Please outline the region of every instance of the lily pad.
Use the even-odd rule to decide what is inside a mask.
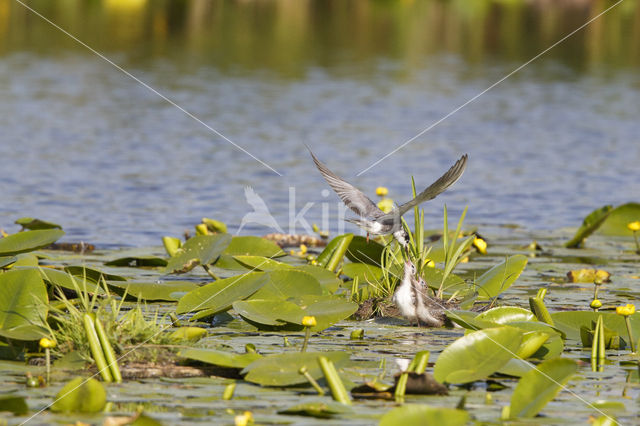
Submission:
[[[24,218],[16,219],[15,223],[22,226],[22,229],[34,230],[55,229],[62,229],[62,227],[58,224],[42,220],[36,218],[26,217],[22,217]]]
[[[363,263],[373,265],[380,267],[382,254],[384,249],[384,246],[370,239],[368,243],[366,238],[362,236],[354,236],[348,246],[345,256],[351,261],[355,263]]]
[[[553,399],[569,380],[577,372],[577,363],[569,359],[557,358],[545,361],[521,377],[512,395],[509,413],[509,418],[513,419],[523,417],[534,417],[542,410],[547,403]]]
[[[410,426],[437,425],[442,426],[453,426],[464,425],[468,423],[470,419],[470,415],[467,411],[463,410],[447,408],[434,407],[426,405],[411,404],[407,404],[391,410],[381,417],[379,426],[397,426],[395,425]]]
[[[640,220],[640,203],[626,203],[628,204],[620,205],[612,210],[602,224],[597,230],[598,233],[611,236],[625,236],[632,237],[633,233],[627,227],[628,223]]]
[[[241,264],[248,268],[252,270],[263,271],[270,271],[284,269],[292,269],[292,266],[263,256],[245,255],[238,255],[232,257]]]
[[[334,273],[322,267],[314,265],[303,265],[296,268],[297,269],[308,273],[317,279],[323,289],[329,294],[334,293],[337,291],[342,282]]]
[[[297,305],[301,309],[300,313],[294,310],[282,312],[277,318],[300,326],[303,316],[314,316],[316,319],[316,326],[309,328],[313,331],[321,331],[329,327],[334,324],[347,318],[357,311],[358,307],[356,303],[345,300],[343,297],[321,295],[323,296],[309,295],[295,297],[287,300]]]
[[[85,281],[66,272],[55,269],[44,267],[20,267],[15,270],[30,270],[35,271],[40,274],[43,280],[50,285],[57,286],[70,290],[76,291],[78,289],[85,290],[91,293],[95,292],[102,293],[103,291],[99,284],[89,279]]]
[[[289,269],[285,270],[276,270],[268,273],[269,279],[268,283],[251,296],[252,299],[286,299],[290,297],[308,295],[320,295],[323,293],[320,284],[317,279],[307,272],[295,269]]]
[[[0,258],[0,268],[4,268],[16,262],[19,259],[15,256],[3,256],[1,257]]]
[[[82,280],[85,278],[93,282],[98,283],[103,279],[109,281],[126,281],[126,278],[122,276],[113,274],[109,274],[96,269],[90,268],[83,266],[69,266],[64,268],[66,272]]]
[[[196,289],[183,296],[179,301],[176,310],[179,314],[183,313],[201,311],[206,311],[206,316],[210,315],[230,309],[233,302],[247,298],[263,286],[269,281],[269,276],[263,272],[250,272],[242,275],[219,280]]]
[[[601,225],[607,218],[613,209],[612,205],[609,205],[598,208],[585,217],[582,224],[575,234],[572,239],[565,244],[565,247],[572,248],[579,247],[585,239],[600,227]]]
[[[565,333],[568,339],[581,341],[580,328],[583,327],[592,328],[592,323],[596,321],[598,316],[602,315],[605,327],[614,331],[619,334],[621,339],[628,340],[627,331],[624,318],[621,316],[611,312],[575,311],[556,312],[551,314],[555,327]],[[635,313],[629,317],[634,336],[640,336],[640,313]],[[627,341],[627,347],[629,346]]]
[[[308,402],[299,404],[277,412],[280,414],[287,414],[305,416],[319,418],[329,418],[338,415],[351,414],[354,410],[350,407],[341,403],[329,401],[328,402],[322,401],[316,402]]]
[[[524,269],[528,261],[526,256],[522,255],[514,255],[509,257],[503,262],[491,268],[476,279],[475,283],[480,299],[489,299],[498,295],[510,287],[518,278]]]
[[[437,289],[440,287],[444,273],[441,269],[433,267],[426,267],[422,269],[422,275],[426,283],[430,288]],[[459,290],[464,290],[469,287],[466,282],[461,278],[453,274],[449,274],[445,280],[443,287],[443,291],[446,293],[452,293]]]
[[[185,358],[194,360],[227,368],[243,369],[255,361],[262,358],[262,355],[255,353],[250,353],[238,354],[216,350],[196,348],[191,348],[180,352],[179,351],[178,356]]]
[[[159,257],[153,256],[126,256],[128,257],[123,257],[112,260],[105,263],[106,266],[127,267],[163,267],[167,266],[167,260]]]
[[[23,415],[28,413],[29,409],[24,396],[14,395],[5,395],[0,396],[0,412],[9,412],[15,415]]]
[[[517,321],[533,321],[537,317],[530,311],[524,308],[509,306],[502,307],[496,307],[479,314],[475,319],[486,321],[488,321],[500,324],[506,324]]]
[[[229,246],[232,239],[229,234],[217,234],[213,235],[198,235],[193,237],[186,241],[184,245],[177,250],[175,255],[171,257],[168,261],[165,271],[169,273],[182,273],[187,272],[199,265],[206,265],[215,261],[225,249]]]
[[[493,373],[497,371],[516,355],[521,343],[523,332],[519,329],[507,326],[492,328],[476,331],[460,338],[444,349],[436,361],[434,372],[435,379],[442,383],[466,383],[486,378]]]
[[[31,251],[51,245],[65,234],[64,231],[57,229],[46,229],[44,230],[35,230],[15,233],[0,239],[0,256],[10,256]]]
[[[290,386],[308,383],[306,377],[298,372],[302,367],[306,367],[309,374],[316,380],[324,376],[317,361],[318,357],[323,356],[332,361],[337,368],[347,363],[350,356],[348,352],[340,351],[333,352],[290,352],[279,354],[269,355],[255,361],[244,369],[240,374],[246,374],[245,380],[249,382],[265,386]]]
[[[382,278],[383,274],[382,269],[376,266],[370,264],[360,263],[345,263],[343,266],[342,273],[347,276],[353,279],[358,278],[362,282],[377,282]]]
[[[54,402],[51,407],[51,411],[66,413],[94,413],[101,412],[104,408],[106,404],[106,392],[102,384],[98,381],[92,378],[85,379],[81,377],[77,377],[66,384],[57,394]]]
[[[107,281],[109,287],[115,293],[122,296],[126,292],[128,296],[138,299],[142,299],[152,301],[176,301],[181,298],[175,295],[184,292],[189,292],[200,288],[197,283],[190,281],[174,281],[152,282],[135,282]]]
[[[229,255],[236,256],[240,255],[251,256],[261,256],[271,258],[280,257],[286,255],[286,254],[278,245],[271,241],[260,237],[252,236],[234,236],[228,246],[223,253]]]
[[[286,326],[287,322],[295,324],[300,324],[298,328],[302,328],[300,321],[304,315],[304,311],[296,304],[288,301],[277,299],[253,299],[255,300],[239,301],[233,303],[234,310],[246,320],[258,326],[263,325],[271,327],[278,326]],[[288,320],[283,319],[288,317]]]
[[[48,300],[46,287],[39,273],[35,270],[25,270],[17,269],[0,274],[0,336],[20,340],[36,340],[47,334],[43,321],[47,315]]]

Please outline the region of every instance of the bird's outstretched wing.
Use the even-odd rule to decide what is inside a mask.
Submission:
[[[448,171],[432,184],[410,201],[398,207],[399,214],[402,215],[415,206],[434,198],[456,182],[461,176],[465,170],[468,157],[465,153]]]
[[[364,193],[335,174],[330,170],[321,162],[317,158],[313,153],[307,145],[307,148],[310,153],[316,166],[329,185],[338,195],[345,205],[360,217],[371,218],[376,218],[384,215],[384,212],[377,207],[375,203],[368,198]]]

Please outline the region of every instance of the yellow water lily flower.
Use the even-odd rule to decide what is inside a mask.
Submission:
[[[252,413],[250,411],[246,411],[241,415],[239,415],[235,416],[234,420],[235,426],[243,426],[252,425],[254,422]]]
[[[393,210],[394,204],[393,200],[389,198],[384,198],[377,203],[378,208],[384,212],[387,213]]]
[[[46,338],[41,338],[39,342],[39,346],[42,348],[48,349],[53,348],[56,346],[56,342],[55,341],[45,337]]]
[[[602,302],[597,299],[595,299],[591,302],[590,307],[593,309],[598,309],[602,307]]]
[[[388,190],[386,187],[380,186],[376,188],[376,193],[378,196],[383,197],[388,194]]]
[[[486,247],[487,249],[487,244],[485,240],[481,238],[477,237],[475,237],[472,244],[476,248],[478,252],[482,254],[486,254],[487,252]]]
[[[307,253],[307,249],[308,249],[306,245],[304,244],[302,244],[299,246],[301,254],[303,255]]]
[[[313,316],[304,316],[302,319],[302,325],[306,327],[313,327],[317,325],[316,318]]]
[[[620,306],[616,307],[616,313],[619,315],[625,316],[629,316],[634,314],[636,309],[634,304],[628,304],[624,306]]]
[[[633,221],[635,222],[628,223],[627,226],[628,229],[635,232],[636,231],[640,231],[640,221]]]

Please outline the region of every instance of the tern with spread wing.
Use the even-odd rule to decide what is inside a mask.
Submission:
[[[346,220],[367,231],[367,241],[370,235],[385,235],[392,234],[401,245],[406,248],[410,238],[402,225],[401,217],[413,207],[434,198],[455,183],[461,176],[465,170],[468,157],[467,154],[463,155],[447,172],[413,199],[396,207],[389,213],[384,212],[361,191],[332,172],[315,156],[307,146],[316,166],[326,181],[342,200],[359,218]]]

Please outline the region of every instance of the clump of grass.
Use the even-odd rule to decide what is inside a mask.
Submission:
[[[89,362],[93,361],[82,317],[86,313],[94,313],[104,325],[106,333],[117,354],[127,353],[128,349],[137,346],[156,346],[155,350],[151,351],[136,349],[127,359],[134,358],[138,361],[142,356],[146,360],[157,351],[157,345],[166,346],[176,342],[164,331],[167,327],[162,324],[170,324],[170,320],[160,317],[157,310],[149,315],[146,305],[139,301],[129,310],[123,309],[126,293],[121,297],[117,297],[111,293],[104,279],[96,284],[84,278],[80,280],[72,277],[76,298],[69,298],[61,287],[55,286],[53,291],[57,302],[51,305],[48,325],[50,334],[58,342],[53,354],[59,357],[75,351],[83,359]]]

